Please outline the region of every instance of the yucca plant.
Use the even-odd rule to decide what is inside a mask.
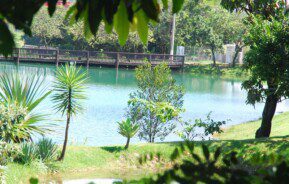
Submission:
[[[37,159],[37,148],[33,142],[23,142],[20,147],[21,154],[18,157],[18,162],[22,163],[23,164],[29,164],[35,159]]]
[[[135,124],[132,123],[130,119],[126,119],[125,121],[118,122],[119,127],[118,129],[118,133],[123,136],[127,138],[127,143],[126,141],[125,149],[127,149],[129,147],[130,139],[138,132],[139,128],[139,126]]]
[[[75,115],[83,109],[79,101],[85,99],[84,91],[85,89],[84,85],[88,77],[86,72],[82,72],[81,67],[78,68],[74,65],[70,65],[66,64],[66,66],[58,67],[56,73],[56,79],[54,83],[53,89],[55,93],[52,98],[55,104],[55,109],[60,112],[62,112],[62,116],[66,113],[66,125],[64,142],[62,151],[60,156],[58,160],[63,160],[65,155],[68,138],[69,127],[72,115]]]
[[[20,143],[18,142],[28,141],[32,140],[32,135],[37,134],[43,135],[45,132],[50,131],[49,126],[42,123],[42,125],[38,124],[44,120],[46,115],[38,112],[34,112],[34,109],[51,93],[44,84],[44,78],[40,78],[35,76],[29,77],[20,76],[19,74],[5,74],[0,77],[0,132],[0,139],[7,142],[13,142]]]
[[[44,138],[42,138],[36,143],[37,149],[36,153],[39,159],[40,159],[45,162],[49,162],[54,160],[57,156],[57,148],[58,148],[55,142],[52,141],[52,139]]]

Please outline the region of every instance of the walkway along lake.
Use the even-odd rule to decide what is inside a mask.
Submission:
[[[84,103],[85,109],[83,113],[73,118],[70,128],[70,144],[101,146],[108,145],[125,144],[125,139],[117,133],[117,121],[124,119],[125,109],[127,105],[129,94],[137,89],[134,74],[134,70],[119,69],[118,72],[113,68],[99,68],[89,67],[89,77],[90,77],[86,93],[88,98]],[[241,89],[241,82],[203,77],[198,77],[178,72],[174,72],[173,76],[179,84],[183,84],[186,90],[186,94],[184,100],[184,108],[187,110],[181,115],[185,119],[205,118],[208,113],[212,111],[212,118],[216,120],[225,120],[230,119],[229,125],[245,122],[251,120],[255,120],[261,117],[263,104],[257,104],[254,110],[253,106],[245,104],[246,96],[246,92]],[[46,75],[47,84],[50,86],[54,78],[54,72],[56,67],[52,65],[20,63],[18,70],[23,75],[27,75],[36,74],[41,76]],[[38,109],[51,114],[49,119],[58,125],[54,134],[49,136],[59,143],[62,143],[64,132],[65,118],[61,118],[61,114],[54,111],[50,99],[45,100],[47,101]],[[0,73],[7,72],[15,72],[18,68],[12,63],[0,62]],[[276,112],[281,112],[289,110],[289,103],[286,101],[279,104]],[[175,134],[171,134],[164,141],[175,141],[180,140]],[[132,141],[133,143],[140,142],[137,136]]]

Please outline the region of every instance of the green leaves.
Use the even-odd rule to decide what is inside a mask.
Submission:
[[[123,136],[127,138],[131,138],[138,132],[139,128],[139,126],[135,124],[133,124],[133,123],[130,119],[126,119],[125,121],[118,122],[119,127],[118,129],[118,133]]]
[[[128,18],[128,14],[126,8],[125,2],[122,0],[121,1],[119,5],[117,13],[115,14],[114,21],[114,27],[119,37],[119,41],[120,45],[124,45],[128,37],[129,33],[129,28],[130,24]]]
[[[181,9],[184,3],[184,0],[173,0],[173,13],[178,13]]]
[[[148,38],[148,33],[149,29],[148,24],[149,20],[145,15],[144,11],[143,10],[139,10],[136,14],[137,21],[136,25],[137,23],[137,29],[139,36],[141,40],[144,44],[147,44]]]
[[[7,57],[9,53],[10,54],[11,54],[15,45],[13,38],[13,36],[8,27],[8,25],[3,22],[4,21],[0,19],[0,54],[2,53],[3,55]]]
[[[119,36],[119,44],[124,45],[128,37],[131,25],[136,18],[137,22],[137,30],[141,41],[145,44],[147,43],[148,31],[148,25],[150,21],[158,22],[161,11],[161,2],[165,10],[168,8],[169,0],[164,0],[160,1],[154,0],[110,0],[112,1],[104,0],[77,0],[75,4],[70,8],[68,17],[66,18],[73,19],[68,21],[71,22],[84,21],[84,30],[85,34],[89,39],[91,33],[95,36],[102,21],[106,24],[106,29],[108,33],[112,32],[112,25]],[[11,24],[18,30],[23,30],[27,35],[31,35],[31,26],[34,16],[45,3],[47,3],[49,15],[52,16],[57,8],[57,0],[44,0],[38,1],[23,0],[19,1],[0,1],[0,53],[6,55],[11,54],[15,45],[13,39],[13,35],[6,25]],[[179,12],[185,0],[172,0],[173,13]],[[67,3],[63,0],[63,4]]]
[[[81,110],[82,110],[82,107],[79,101],[85,99],[84,93],[84,89],[85,89],[84,85],[88,78],[87,77],[87,73],[81,71],[81,68],[76,68],[76,66],[69,66],[67,63],[66,65],[61,67],[57,68],[56,75],[56,80],[54,83],[53,88],[54,94],[52,98],[55,104],[54,108],[58,111],[62,111],[62,115],[66,112],[73,114],[75,114]]]

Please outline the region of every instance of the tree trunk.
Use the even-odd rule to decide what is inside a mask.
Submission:
[[[273,119],[276,109],[278,101],[278,99],[276,95],[274,94],[272,94],[268,96],[266,100],[265,105],[263,110],[261,127],[256,131],[255,138],[260,138],[269,137],[271,132],[272,119]]]
[[[69,89],[68,94],[68,98],[69,102],[68,100],[67,115],[67,120],[65,133],[65,137],[62,151],[60,157],[59,156],[58,160],[61,161],[64,159],[67,145],[68,139],[68,134],[70,122],[71,114],[71,89]]]
[[[211,48],[212,58],[213,62],[213,66],[216,66],[216,59],[215,55],[214,48]]]
[[[130,141],[130,137],[128,137],[127,140],[125,147],[125,149],[128,149]]]
[[[235,52],[232,63],[232,67],[234,68],[235,67],[237,58],[239,53],[242,49],[243,47],[238,44],[235,44]]]
[[[67,112],[67,121],[65,133],[65,137],[62,151],[60,157],[57,159],[60,161],[62,161],[64,158],[66,150],[68,139],[68,134],[70,122],[70,114],[71,113]]]

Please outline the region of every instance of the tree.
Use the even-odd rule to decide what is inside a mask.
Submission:
[[[79,21],[83,21],[84,32],[86,36],[92,35],[96,35],[101,22],[104,22],[105,26],[105,30],[109,33],[114,29],[118,35],[120,44],[123,46],[129,34],[130,27],[135,27],[143,43],[147,43],[148,27],[149,21],[158,21],[161,13],[161,4],[166,9],[168,9],[168,0],[159,1],[149,0],[134,0],[130,1],[120,0],[111,1],[103,0],[90,1],[84,0],[77,0],[73,6],[70,9],[66,18],[70,19],[71,23]],[[50,17],[54,14],[58,0],[41,0],[37,1],[25,0],[11,1],[5,0],[0,2],[0,52],[5,55],[11,54],[15,45],[13,36],[11,32],[8,28],[8,24],[12,24],[16,29],[21,30],[27,35],[31,35],[31,26],[34,16],[46,2],[48,5],[48,10]],[[185,0],[172,0],[172,13],[176,13],[180,11]],[[66,0],[64,0],[62,4],[66,4]]]
[[[176,122],[172,121],[177,119],[183,105],[183,100],[184,92],[183,87],[176,85],[174,80],[171,75],[171,72],[167,65],[163,63],[154,67],[149,63],[141,66],[136,69],[136,75],[138,90],[130,94],[130,98],[128,106],[128,116],[132,121],[140,126],[139,137],[149,142],[155,142],[156,138],[160,138],[162,140],[170,133],[172,132],[175,127],[175,123]]]
[[[50,45],[52,40],[55,39],[59,39],[63,37],[62,34],[62,29],[64,21],[65,13],[66,12],[64,8],[58,8],[57,10],[51,18],[48,13],[45,9],[46,8],[42,8],[37,14],[33,20],[32,26],[31,28],[33,36],[34,37],[40,38],[40,44],[47,46]]]
[[[251,72],[249,80],[244,81],[242,85],[248,92],[247,99],[247,103],[254,105],[257,102],[266,102],[263,110],[261,127],[256,131],[256,138],[264,137],[268,137],[270,136],[272,121],[278,102],[283,98],[287,98],[289,94],[289,75],[288,71],[289,55],[289,23],[288,18],[282,16],[277,18],[271,18],[271,20],[264,20],[259,17],[252,17],[251,21],[252,23],[248,33],[245,38],[245,44],[250,45],[250,49],[245,56],[245,68]]]
[[[213,65],[216,65],[216,58],[215,54],[218,50],[220,53],[223,49],[223,45],[234,42],[239,39],[239,35],[241,35],[244,30],[243,22],[241,20],[242,16],[233,13],[231,14],[226,10],[218,6],[211,6],[203,2],[187,2],[184,7],[184,10],[180,12],[178,24],[177,35],[178,39],[178,44],[184,45],[190,48],[196,46],[205,48],[210,50],[213,62]]]
[[[77,68],[73,65],[71,66],[67,65],[57,68],[56,75],[56,80],[53,87],[54,94],[52,99],[55,104],[55,110],[62,112],[62,116],[66,113],[66,125],[64,142],[62,151],[59,160],[63,160],[65,155],[68,138],[69,127],[72,114],[75,115],[81,111],[82,107],[79,101],[85,99],[84,93],[84,89],[85,89],[84,85],[87,79],[87,73],[81,71],[81,68]]]
[[[123,136],[127,138],[127,143],[126,141],[125,149],[128,149],[130,141],[131,138],[135,136],[135,135],[138,131],[139,130],[139,126],[135,124],[132,123],[130,119],[126,119],[125,121],[118,122],[119,128],[118,133]]]

